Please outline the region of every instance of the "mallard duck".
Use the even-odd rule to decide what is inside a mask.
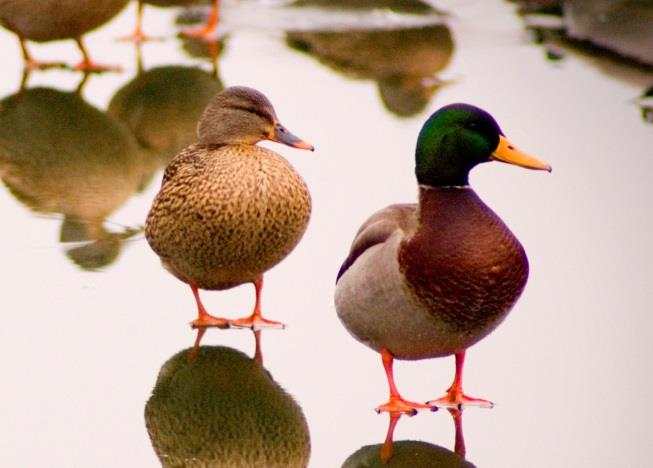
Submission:
[[[129,0],[41,0],[37,1],[27,0],[0,0],[0,23],[19,37],[26,68],[35,68],[50,65],[34,60],[31,56],[26,45],[26,40],[41,42],[63,39],[74,39],[84,58],[75,68],[87,71],[99,71],[116,68],[116,67],[97,64],[92,61],[82,41],[82,36],[107,22],[121,11]]]
[[[145,408],[145,421],[153,447],[163,467],[220,467],[303,468],[307,466],[310,454],[310,438],[309,429],[301,407],[272,377],[268,371],[255,360],[232,348],[221,346],[202,346],[191,364],[187,362],[194,349],[186,349],[173,356],[162,366],[154,388]]]
[[[466,349],[490,333],[506,316],[524,289],[528,274],[528,261],[523,248],[501,219],[478,197],[467,181],[470,170],[479,163],[496,160],[532,169],[551,171],[550,166],[516,149],[504,136],[494,118],[482,109],[466,104],[453,104],[442,108],[430,116],[419,133],[416,149],[416,173],[419,190],[419,203],[392,205],[372,215],[359,230],[337,276],[335,303],[339,318],[354,337],[381,354],[390,389],[390,401],[378,407],[377,411],[414,413],[420,409],[469,405],[491,406],[491,402],[466,396],[462,389],[462,372]],[[453,383],[444,397],[422,404],[404,400],[397,391],[392,372],[393,358],[413,360],[452,355],[456,356],[456,373]]]
[[[282,260],[297,244],[305,231],[311,212],[310,194],[302,178],[285,159],[271,150],[256,146],[257,142],[267,139],[298,148],[313,150],[312,146],[290,133],[279,121],[270,101],[257,90],[238,86],[225,89],[210,101],[199,120],[198,129],[198,142],[182,150],[165,169],[161,188],[154,201],[146,220],[145,235],[151,247],[160,257],[164,267],[180,280],[190,285],[197,303],[198,317],[191,325],[198,329],[198,343],[204,329],[209,326],[226,327],[282,327],[280,323],[264,319],[260,312],[260,296],[264,273]],[[250,282],[255,284],[256,302],[252,315],[243,319],[229,320],[209,315],[200,302],[198,289],[222,290]]]

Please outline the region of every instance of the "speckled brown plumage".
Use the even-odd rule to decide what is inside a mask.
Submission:
[[[180,152],[167,166],[159,193],[154,200],[146,221],[145,236],[153,250],[158,254],[165,268],[191,287],[198,307],[198,317],[191,325],[199,329],[196,344],[197,348],[206,327],[283,327],[282,323],[264,319],[261,314],[260,301],[264,273],[282,260],[300,240],[307,226],[311,210],[311,198],[304,181],[285,159],[271,150],[255,145],[265,139],[282,143],[295,148],[313,150],[312,146],[291,133],[279,122],[272,104],[263,94],[252,88],[233,86],[215,95],[204,109],[197,126],[198,141]],[[249,317],[233,320],[213,316],[206,311],[201,302],[198,289],[220,290],[230,288],[248,282],[254,283],[256,291],[255,309]]]
[[[167,269],[184,282],[191,283],[203,289],[226,289],[245,282],[251,282],[283,259],[298,243],[306,228],[311,210],[311,201],[308,189],[301,178],[285,159],[270,150],[252,145],[213,145],[197,144],[187,148],[172,161],[166,170],[161,189],[147,218],[145,235]]]

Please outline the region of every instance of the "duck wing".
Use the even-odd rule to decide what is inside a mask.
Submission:
[[[411,235],[415,230],[417,226],[417,204],[393,204],[375,213],[363,223],[356,235],[353,242],[348,256],[344,261],[337,275],[336,284],[340,278],[355,262],[360,255],[368,249],[375,245],[383,243],[389,238],[398,230],[404,231],[405,235]]]

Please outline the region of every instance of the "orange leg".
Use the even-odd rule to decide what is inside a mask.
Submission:
[[[465,358],[465,351],[455,354],[456,369],[454,379],[452,385],[448,388],[447,392],[444,396],[427,402],[427,404],[444,408],[461,408],[464,406],[476,406],[490,408],[494,406],[492,402],[487,400],[469,397],[463,393],[462,386],[463,367]]]
[[[395,385],[393,374],[393,365],[394,357],[388,350],[383,349],[381,353],[383,363],[389,386],[390,396],[388,401],[374,409],[378,412],[401,413],[411,415],[411,416],[416,414],[418,410],[424,409],[435,410],[432,405],[418,403],[405,400],[399,393]]]
[[[197,286],[190,284],[198,309],[198,318],[191,322],[192,328],[203,329],[208,327],[229,328],[231,322],[227,319],[213,316],[208,313],[201,302]],[[196,344],[198,344],[203,334],[198,334],[198,338]]]
[[[137,5],[137,12],[136,25],[133,33],[127,36],[121,37],[120,36],[119,40],[126,41],[130,41],[138,43],[147,41],[155,39],[153,37],[147,36],[143,33],[142,26],[143,10],[144,6],[143,4],[143,0],[138,0]]]
[[[19,41],[24,62],[24,66],[26,70],[30,71],[36,69],[59,68],[64,68],[66,67],[65,63],[61,62],[43,62],[35,60],[28,51],[25,38],[19,36]]]
[[[256,294],[256,301],[254,309],[250,316],[230,321],[231,325],[235,327],[248,328],[255,330],[263,328],[285,328],[284,324],[279,322],[268,320],[262,317],[260,307],[261,302],[260,297],[263,285],[263,276],[261,276],[254,281],[254,283]]]
[[[220,0],[214,0],[214,3],[212,7],[210,12],[209,17],[204,27],[197,29],[190,29],[182,31],[183,35],[191,37],[200,37],[207,40],[214,39],[218,23],[220,3]]]
[[[389,415],[389,423],[386,438],[380,451],[380,458],[383,463],[387,463],[392,457],[393,453],[393,439],[394,431],[398,421],[403,415],[403,413],[394,413],[390,412]]]
[[[462,423],[462,414],[463,410],[455,408],[449,408],[448,411],[451,415],[454,421],[455,433],[455,446],[454,451],[464,459],[466,455],[466,451]]]
[[[120,66],[108,65],[104,65],[96,63],[91,60],[89,55],[80,37],[74,39],[75,40],[82,54],[83,58],[81,62],[77,64],[74,68],[75,70],[87,72],[89,73],[94,72],[96,73],[108,71],[119,71],[121,70]]]

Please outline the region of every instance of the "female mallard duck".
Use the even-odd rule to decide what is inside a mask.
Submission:
[[[27,0],[0,0],[0,23],[8,29],[16,33],[19,38],[26,68],[35,68],[49,65],[34,60],[29,53],[25,43],[26,39],[38,42],[43,42],[71,38],[75,40],[83,56],[83,59],[75,68],[87,71],[101,71],[116,67],[101,65],[92,62],[81,39],[83,35],[107,22],[121,11],[129,0],[41,0],[37,1]]]
[[[243,87],[230,87],[215,96],[205,108],[198,125],[199,141],[181,151],[166,168],[161,188],[154,201],[146,221],[145,234],[152,249],[160,256],[163,266],[179,279],[190,285],[197,303],[198,317],[191,325],[201,330],[197,340],[207,326],[227,327],[231,325],[244,327],[279,326],[283,324],[262,318],[260,312],[260,295],[264,273],[282,260],[297,245],[305,230],[310,216],[311,201],[308,189],[300,176],[284,158],[270,150],[256,146],[257,142],[267,139],[298,148],[313,150],[312,146],[293,135],[280,123],[271,104],[265,96],[254,89]],[[256,303],[252,315],[243,319],[229,320],[208,315],[200,301],[197,289],[223,290],[248,282],[254,283],[256,290]]]
[[[416,174],[419,187],[419,204],[392,205],[372,215],[358,231],[350,251],[339,272],[335,294],[335,305],[341,321],[355,338],[381,353],[390,389],[390,399],[378,411],[413,413],[419,409],[435,406],[459,406],[465,404],[491,406],[491,402],[467,397],[462,390],[462,370],[466,349],[490,333],[506,316],[520,295],[527,281],[528,267],[527,257],[520,243],[496,214],[480,200],[468,183],[468,172],[479,163],[496,160],[532,169],[551,171],[551,167],[516,149],[503,135],[496,121],[486,112],[472,105],[454,104],[442,108],[428,119],[419,134],[416,150]],[[456,355],[456,372],[454,380],[446,395],[425,405],[404,400],[395,387],[392,371],[393,358],[414,360],[452,355]]]

